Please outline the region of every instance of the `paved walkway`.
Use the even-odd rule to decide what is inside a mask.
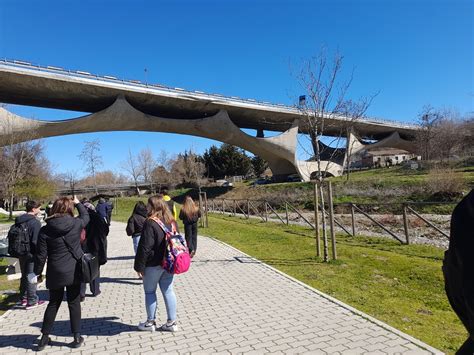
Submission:
[[[103,282],[101,295],[96,298],[88,297],[83,305],[82,312],[83,320],[82,325],[86,346],[75,351],[66,346],[70,340],[67,305],[64,301],[58,315],[52,336],[54,343],[52,347],[47,347],[44,353],[132,353],[304,353],[318,354],[361,353],[404,353],[420,354],[438,352],[432,348],[360,313],[316,291],[222,243],[209,238],[200,237],[198,253],[188,273],[177,277],[175,285],[178,301],[179,333],[139,332],[135,326],[145,319],[144,297],[141,285],[132,268],[132,242],[124,233],[125,223],[113,223],[109,240],[109,262],[102,268]],[[38,336],[45,307],[32,310],[14,309],[0,319],[0,353],[32,352],[32,345]],[[162,298],[159,297],[159,321],[164,322],[166,318]],[[46,290],[41,294],[46,298]]]

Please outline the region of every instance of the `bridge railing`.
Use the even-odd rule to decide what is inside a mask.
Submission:
[[[293,114],[301,114],[301,112],[297,107],[276,103],[272,103],[265,101],[231,96],[231,97],[218,94],[211,94],[196,90],[195,91],[179,88],[175,88],[159,84],[152,84],[135,80],[120,79],[113,76],[92,74],[88,72],[77,70],[70,70],[59,67],[51,66],[46,66],[36,65],[26,61],[3,58],[0,61],[11,66],[24,67],[46,72],[65,74],[71,76],[115,83],[124,84],[131,86],[156,89],[176,93],[185,93],[202,96],[207,99],[220,100],[224,99],[243,103],[275,108],[280,110],[284,109]],[[397,121],[368,117],[360,121],[377,124],[389,124],[396,127],[408,129],[413,129],[417,127],[416,125],[408,124]],[[337,116],[332,116],[331,119],[340,120],[345,119]]]

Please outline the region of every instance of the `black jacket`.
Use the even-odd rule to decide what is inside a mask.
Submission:
[[[474,188],[455,208],[452,215],[449,247],[445,254],[443,269],[445,277],[446,287],[447,294],[453,308],[463,322],[472,337],[474,337]]]
[[[131,217],[129,218],[127,223],[126,232],[128,236],[132,236],[141,235],[143,228],[143,226],[147,217],[147,212],[146,207],[140,206],[137,207]]]
[[[35,259],[34,273],[39,276],[42,272],[47,259],[48,263],[46,278],[46,287],[49,289],[55,289],[74,284],[80,283],[80,264],[76,261],[82,256],[83,252],[80,245],[80,236],[82,229],[89,223],[89,216],[87,210],[82,204],[75,205],[79,212],[79,217],[75,218],[69,215],[53,216],[46,220],[47,225],[41,228],[39,235]],[[64,237],[72,249],[75,256],[69,251],[62,237]]]
[[[166,242],[165,234],[157,222],[156,222],[151,219],[147,219],[144,224],[135,259],[134,268],[136,272],[143,272],[147,266],[148,267],[161,265],[165,255]],[[167,229],[171,230],[171,225],[166,225]]]
[[[104,265],[107,261],[107,237],[109,233],[109,226],[104,220],[97,212],[92,210],[88,210],[90,220],[86,228],[86,241],[84,250],[97,256],[98,256],[99,262],[100,265]]]
[[[201,213],[199,209],[190,219],[186,214],[185,214],[183,210],[181,210],[179,215],[179,219],[182,220],[184,225],[187,225],[197,223],[199,218],[201,217]]]
[[[104,218],[109,225],[110,225],[111,219],[111,213],[113,208],[111,204],[106,202],[99,202],[96,207],[96,210],[99,215]]]
[[[36,253],[36,248],[38,241],[38,237],[41,227],[41,222],[33,215],[27,213],[19,216],[15,219],[15,224],[25,223],[27,227],[29,235],[30,241],[30,253],[29,258],[33,257]]]

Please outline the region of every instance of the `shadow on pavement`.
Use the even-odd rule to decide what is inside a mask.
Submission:
[[[142,285],[142,280],[138,278],[138,276],[134,278],[115,278],[105,277],[101,277],[100,280],[101,283],[114,283],[123,284],[138,285]]]
[[[135,258],[135,256],[129,255],[130,256],[125,256],[109,257],[107,259],[108,261],[123,260],[134,260]]]
[[[126,332],[137,331],[137,327],[134,325],[127,324],[116,321],[119,317],[110,317],[84,318],[81,321],[81,335],[92,336],[111,336],[120,334]],[[70,320],[56,320],[51,335],[57,336],[72,337],[70,329]],[[31,326],[41,328],[42,322],[31,323]],[[2,344],[1,339],[0,344]]]

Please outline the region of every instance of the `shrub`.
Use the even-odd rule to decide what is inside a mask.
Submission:
[[[456,173],[454,169],[450,168],[446,168],[434,167],[429,171],[427,181],[427,188],[431,194],[431,199],[434,201],[452,201],[462,196],[462,192],[464,188],[464,181],[461,175]]]

